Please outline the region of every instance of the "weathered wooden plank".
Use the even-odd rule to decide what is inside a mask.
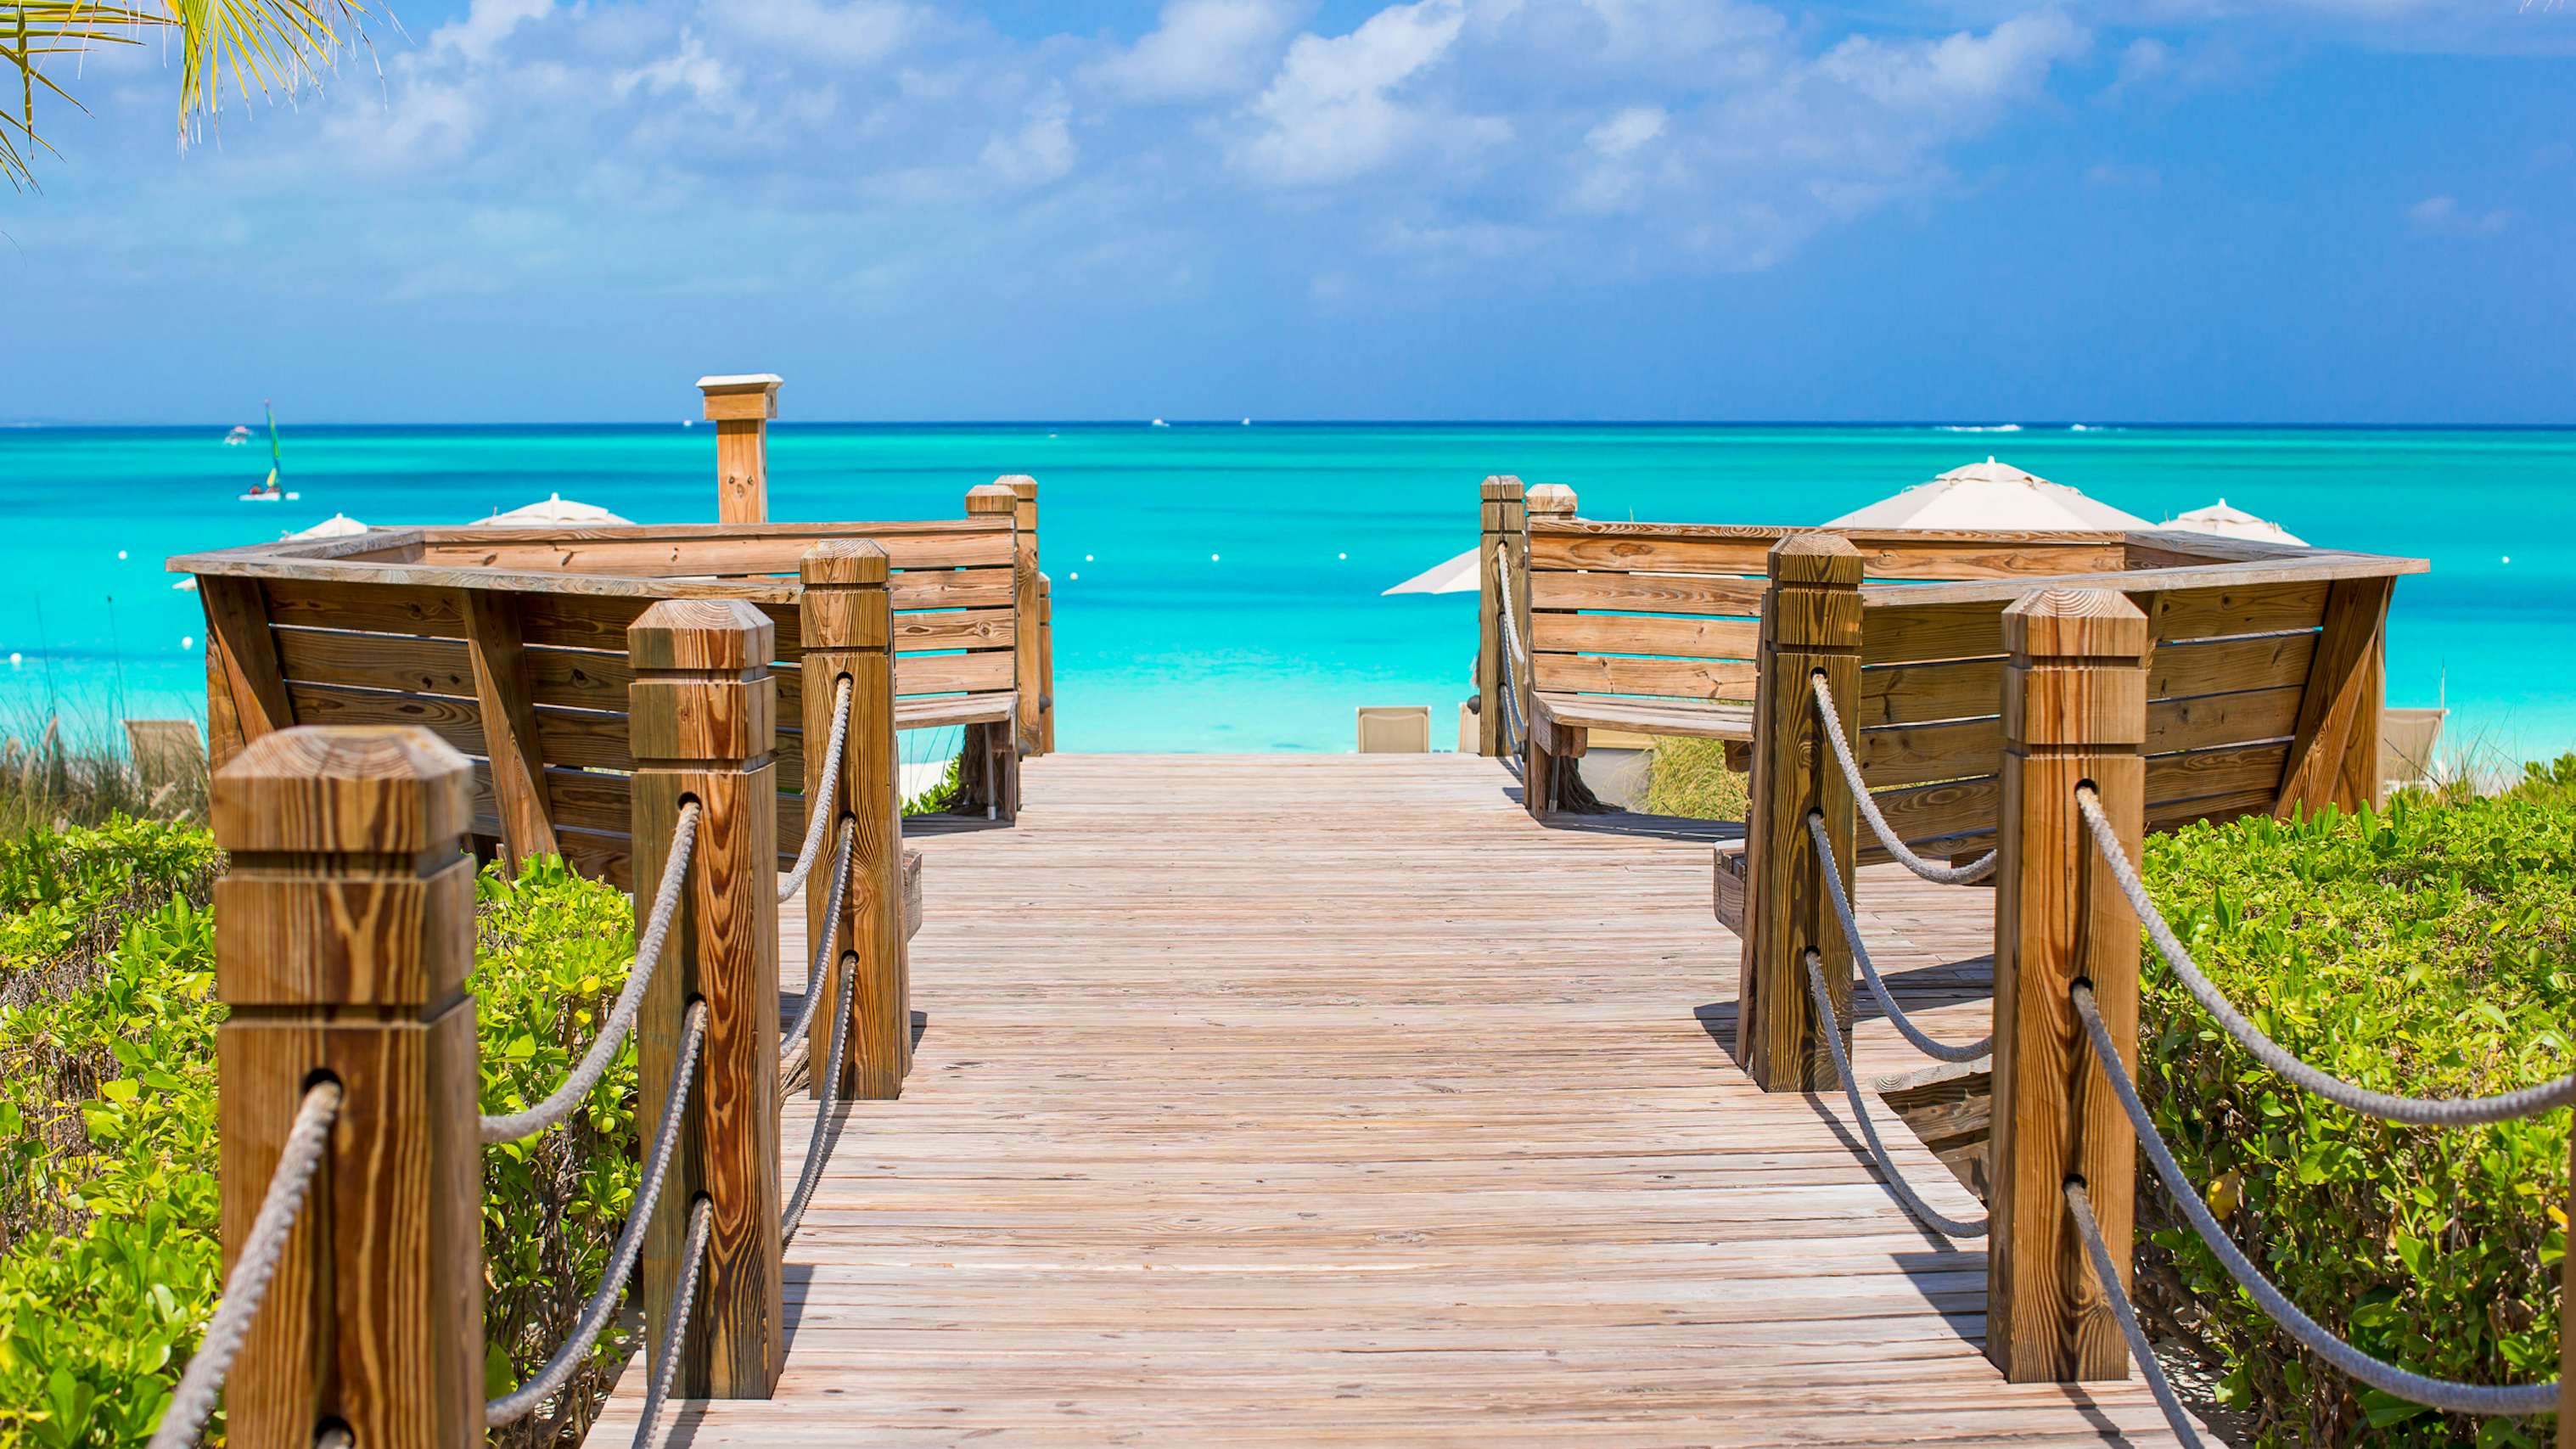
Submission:
[[[2317,640],[2312,632],[2274,636],[2182,642],[2158,646],[2150,660],[2149,699],[2237,692],[2303,681]],[[1998,712],[2003,662],[1997,657],[1866,668],[1862,674],[1860,723],[1866,727],[1951,720]]]
[[[1752,704],[1638,700],[1586,695],[1540,695],[1536,701],[1539,713],[1576,727],[1633,731],[1638,734],[1750,741],[1752,737],[1755,708]]]
[[[1759,645],[1758,621],[1699,617],[1662,617],[1634,614],[1582,614],[1537,610],[1532,617],[1533,648],[1541,653],[1556,652],[1751,660]]]
[[[1921,725],[1878,727],[1862,730],[1857,748],[1865,777],[1875,789],[1993,773],[2003,748],[2004,734],[2000,716]],[[2239,742],[2285,739],[2298,718],[2302,690],[2296,686],[2155,702],[2148,706],[2148,748],[2158,753],[2198,750]]]
[[[1603,610],[1757,618],[1768,579],[1761,577],[1609,572],[1550,571],[1533,572],[1530,582],[1534,610]]]
[[[1661,696],[1698,700],[1748,700],[1753,698],[1758,666],[1749,661],[1672,660],[1590,655],[1540,653],[1532,656],[1532,674],[1536,688],[1547,692]]]
[[[2277,814],[2313,813],[2331,802],[2349,810],[2377,802],[2381,651],[2393,580],[2382,578],[2334,583],[2295,724],[2290,760],[2275,806]]]
[[[2158,608],[2150,626],[2160,649],[2165,642],[2314,629],[2322,616],[2327,584],[2305,580],[2159,590],[2154,573],[2106,576],[2121,579],[2123,592],[2158,594]],[[1864,663],[1885,664],[2000,655],[2000,612],[2011,600],[2000,598],[1955,602],[1905,600],[1874,605],[1865,611]]]

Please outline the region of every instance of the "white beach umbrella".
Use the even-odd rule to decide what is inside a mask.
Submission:
[[[632,522],[594,505],[563,499],[558,492],[546,499],[474,522],[482,526],[604,525],[623,525]]]
[[[1383,591],[1382,595],[1411,594],[1442,594],[1473,591],[1480,587],[1481,549],[1471,549]]]
[[[2244,540],[2306,547],[2306,541],[2290,533],[2279,525],[2231,506],[2222,497],[2215,504],[2181,513],[2168,521],[2166,527]]]
[[[2092,499],[2070,486],[2055,483],[1991,458],[1982,463],[1958,468],[1828,522],[1827,527],[1939,530],[2106,531],[2154,528],[2148,521]]]
[[[284,535],[288,539],[311,539],[357,535],[369,531],[367,525],[344,514],[336,514],[331,518],[307,528]]]

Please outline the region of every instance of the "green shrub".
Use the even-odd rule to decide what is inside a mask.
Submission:
[[[2399,797],[2387,812],[2195,827],[2148,841],[2145,872],[2162,909],[2203,968],[2262,1029],[2303,1060],[2370,1088],[2421,1095],[2482,1095],[2549,1079],[2576,1066],[2567,1027],[2576,987],[2576,757],[2500,799]],[[2430,1374],[2492,1384],[2550,1379],[2557,1365],[2557,1286],[2570,1162],[2567,1113],[2462,1131],[2396,1127],[2327,1106],[2260,1067],[2220,1031],[2148,952],[2139,1077],[2161,1132],[2239,1244],[2305,1311],[2375,1355]],[[2223,1401],[2252,1415],[2263,1444],[2536,1445],[2550,1437],[2541,1422],[2451,1418],[2361,1387],[2304,1352],[2253,1307],[2153,1185],[2141,1185],[2139,1281],[2152,1316],[2216,1356]]]
[[[1648,794],[1643,808],[1646,813],[1684,818],[1745,821],[1749,808],[1749,778],[1726,767],[1722,740],[1656,737],[1651,750]]]
[[[144,1442],[220,1293],[214,1036],[224,1012],[214,998],[211,916],[182,896],[125,923],[121,939],[80,987],[0,1008],[0,1064],[42,1042],[57,1053],[108,1061],[93,1095],[53,1098],[19,1070],[0,1077],[0,1135],[17,1151],[41,1115],[66,1125],[53,1146],[20,1156],[9,1190],[27,1205],[28,1231],[0,1257],[0,1446],[128,1446]],[[534,1368],[565,1331],[601,1269],[633,1193],[636,1174],[635,1065],[630,1043],[577,1120],[538,1141],[487,1150],[484,1176],[489,1388],[497,1392]],[[478,883],[477,1015],[484,1111],[513,1109],[557,1083],[623,983],[632,948],[631,910],[623,895],[544,860],[510,881],[488,872]],[[611,1339],[549,1416],[494,1438],[534,1446],[583,1429],[622,1345]],[[194,840],[140,840],[135,878],[210,856],[212,844],[196,831]],[[0,963],[0,975],[50,969],[32,953]],[[85,889],[111,889],[117,873],[102,866],[93,878]]]

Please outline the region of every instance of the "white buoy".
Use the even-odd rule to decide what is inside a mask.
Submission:
[[[193,636],[182,636],[180,646],[183,651],[193,650],[195,643]]]
[[[1094,554],[1086,553],[1084,557],[1084,562],[1090,562],[1094,561]]]
[[[2509,555],[2501,557],[2500,563],[2507,565],[2511,564],[2511,559]]]
[[[1347,552],[1337,553],[1337,559],[1343,560],[1347,560],[1348,557]]]
[[[22,654],[13,650],[9,656],[9,663],[13,668],[18,667],[22,664]]]
[[[124,561],[128,559],[128,550],[121,549],[117,551],[116,557],[120,561]]]
[[[1078,571],[1069,573],[1069,580],[1078,581],[1079,577]]]
[[[1212,563],[1219,561],[1220,555],[1216,553],[1211,553],[1210,558]]]

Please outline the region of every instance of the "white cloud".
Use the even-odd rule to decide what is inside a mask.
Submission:
[[[2412,229],[2419,235],[2457,237],[2486,237],[2501,233],[2513,221],[2513,213],[2505,210],[2491,210],[2481,213],[2464,210],[2451,195],[2436,195],[2415,203],[2406,213]]]
[[[554,11],[553,0],[473,0],[466,16],[432,32],[427,49],[433,57],[443,51],[452,53],[475,65],[489,62],[497,49],[524,23],[542,18]]]
[[[929,17],[910,5],[881,0],[848,0],[841,4],[827,4],[820,0],[704,0],[702,13],[726,29],[777,51],[847,63],[869,64],[887,57],[927,24]]]
[[[1928,44],[1886,41],[1862,35],[1844,40],[1817,63],[1818,76],[1846,86],[1889,110],[1948,118],[1982,115],[2001,102],[2035,93],[2054,63],[2082,56],[2089,44],[2087,33],[2061,11],[2049,10],[2007,19],[1982,36],[1964,31]]]
[[[1588,132],[1586,140],[1597,153],[1612,157],[1625,156],[1665,134],[1668,116],[1661,106],[1642,105],[1624,108]]]
[[[1085,70],[1085,78],[1131,99],[1146,102],[1201,100],[1239,94],[1251,88],[1279,54],[1279,47],[1295,20],[1289,0],[1171,0],[1162,7],[1158,27],[1126,50]]]
[[[1019,131],[1007,136],[996,136],[989,140],[979,157],[984,166],[1007,185],[1032,186],[1058,180],[1073,169],[1077,152],[1064,107],[1059,104],[1041,108]]]
[[[1293,43],[1276,78],[1251,109],[1264,128],[1238,149],[1236,158],[1254,174],[1286,185],[1313,186],[1345,181],[1376,170],[1412,147],[1441,141],[1465,149],[1509,137],[1509,125],[1498,118],[1462,116],[1397,99],[1397,93],[1448,57],[1465,24],[1464,0],[1417,0],[1383,9],[1349,34],[1330,38],[1303,34]]]
[[[622,101],[639,90],[655,98],[683,92],[705,109],[721,113],[741,113],[746,109],[736,95],[737,77],[732,68],[710,53],[696,34],[683,31],[677,51],[657,61],[620,72],[612,83],[612,93]]]

